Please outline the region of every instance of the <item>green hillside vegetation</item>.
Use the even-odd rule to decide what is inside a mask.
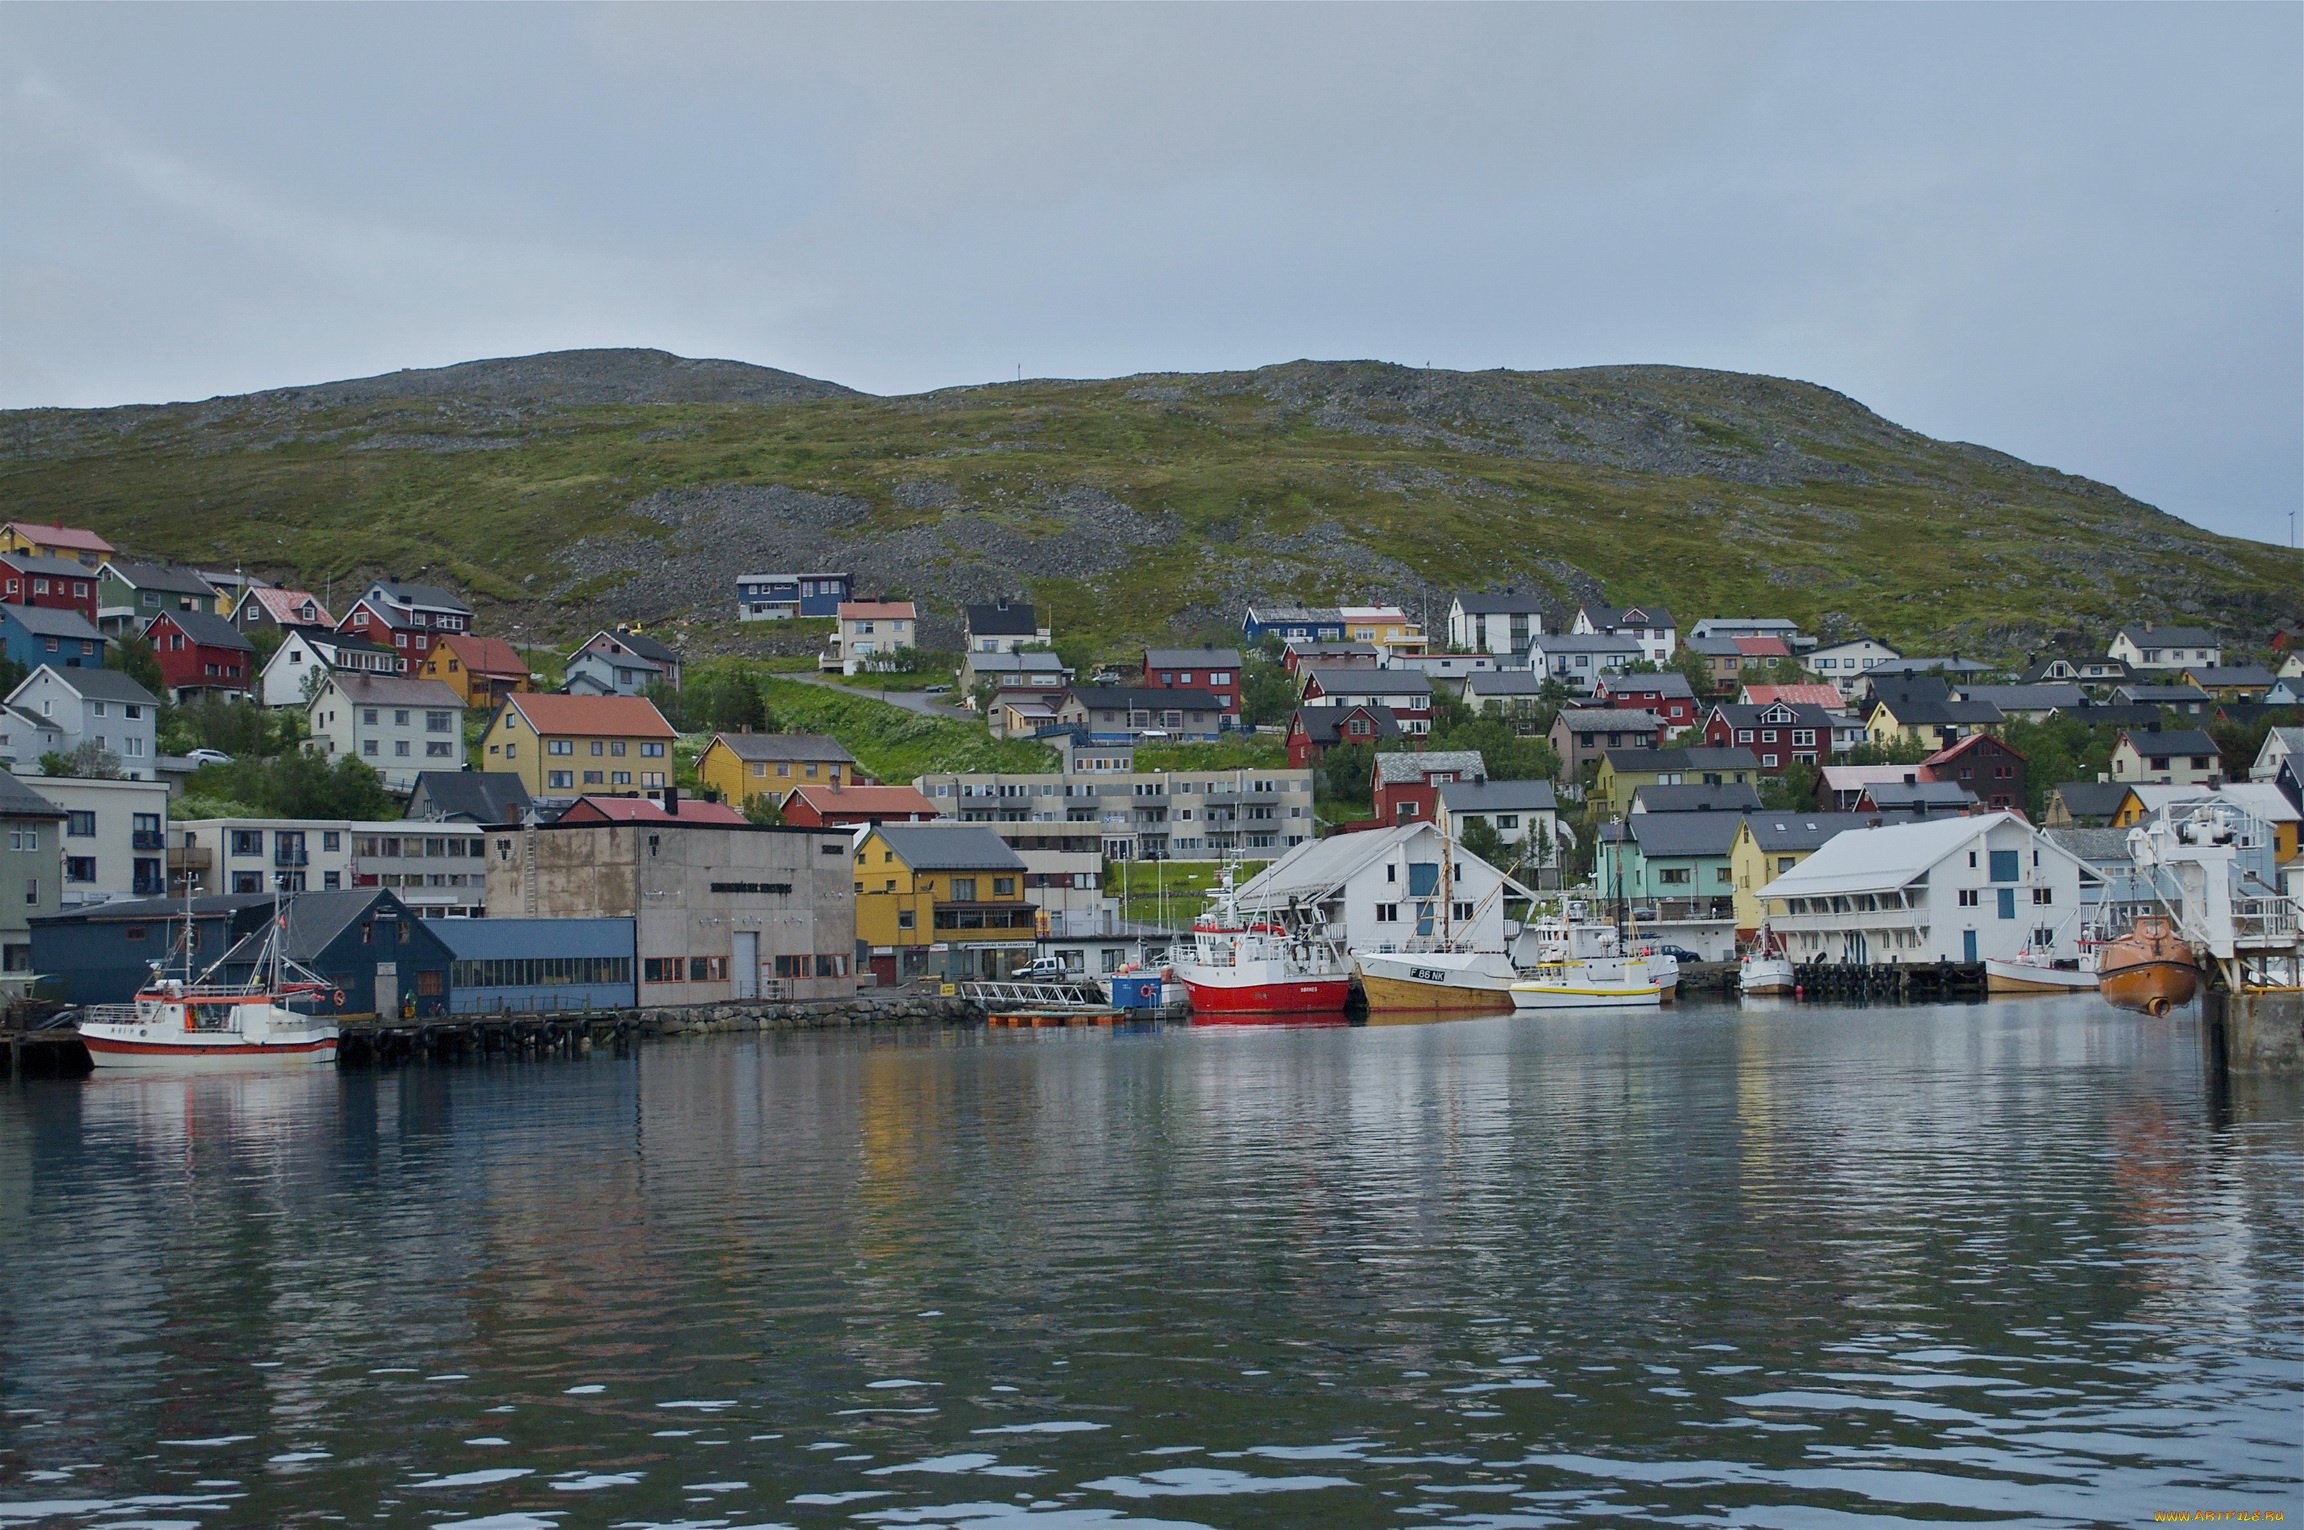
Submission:
[[[392,381],[132,409],[8,414],[0,502],[9,517],[88,524],[137,554],[248,567],[325,593],[381,573],[450,583],[480,606],[482,629],[526,642],[563,641],[612,618],[710,623],[709,647],[763,653],[770,637],[728,623],[734,573],[756,568],[851,567],[863,592],[913,597],[948,619],[965,600],[1029,592],[1068,651],[1118,658],[1129,643],[1226,631],[1249,601],[1397,599],[1440,619],[1450,590],[1516,584],[1558,599],[1668,602],[1678,614],[1779,613],[1829,635],[1867,630],[1897,644],[2009,656],[2066,636],[2092,642],[2137,616],[2210,621],[2243,639],[2304,610],[2304,574],[2292,552],[2204,533],[2103,485],[1902,429],[1843,396],[1807,383],[1663,366],[1461,374],[1366,363],[1296,363],[1251,372],[1001,384],[899,398],[830,395],[789,402],[584,402],[657,396],[632,388],[459,396],[449,373],[395,398]]]
[[[759,683],[766,704],[783,731],[828,734],[838,737],[871,775],[890,784],[906,784],[926,772],[1042,772],[1056,769],[1055,751],[1034,742],[993,739],[980,724],[963,719],[920,716],[868,697],[774,677],[763,677]]]

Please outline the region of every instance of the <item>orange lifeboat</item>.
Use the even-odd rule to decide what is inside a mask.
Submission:
[[[2139,916],[2129,934],[2104,943],[2098,950],[2099,991],[2115,1006],[2159,1017],[2190,1001],[2197,992],[2202,971],[2190,946],[2175,933],[2168,919],[2158,916]]]

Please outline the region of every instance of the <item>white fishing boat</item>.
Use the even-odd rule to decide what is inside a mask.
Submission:
[[[1659,1006],[1678,981],[1678,960],[1668,955],[1640,950],[1628,953],[1614,923],[1589,918],[1586,904],[1570,899],[1559,917],[1531,923],[1529,931],[1537,946],[1537,958],[1508,989],[1516,1011]]]
[[[1794,992],[1797,977],[1795,965],[1785,950],[1780,936],[1763,923],[1755,945],[1739,962],[1739,992],[1744,995],[1782,995]]]
[[[245,983],[210,982],[222,961],[198,976],[161,976],[162,963],[154,962],[154,977],[129,1004],[86,1006],[77,1015],[77,1032],[97,1068],[231,1070],[334,1063],[338,1046],[338,1028],[331,1021],[296,1011],[291,1005],[327,993],[339,1004],[344,996],[333,985],[285,956],[280,946],[286,918],[276,903],[270,929]],[[189,953],[191,919],[188,911],[182,951]]]
[[[1487,911],[1513,884],[1502,878],[1461,923],[1450,898],[1434,897],[1436,929],[1429,938],[1413,938],[1403,947],[1356,947],[1348,954],[1371,1015],[1398,1013],[1456,1014],[1507,1013],[1514,1007],[1509,989],[1521,976],[1505,949],[1477,950],[1472,943]],[[1439,887],[1456,886],[1452,842],[1442,839]]]
[[[2013,994],[2094,991],[2099,985],[2099,975],[2076,958],[2055,959],[2044,953],[2025,951],[2010,959],[1984,959],[1988,992]]]
[[[1438,1013],[1503,1013],[1514,1007],[1510,989],[1521,977],[1506,953],[1444,950],[1397,952],[1357,950],[1351,956],[1371,1013],[1418,1011]]]

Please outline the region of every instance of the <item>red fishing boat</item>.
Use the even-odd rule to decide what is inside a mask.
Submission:
[[[1192,954],[1175,964],[1195,1016],[1276,1015],[1341,1012],[1348,1001],[1350,976],[1340,950],[1324,937],[1289,928],[1269,918],[1243,916],[1238,909],[1231,866],[1221,870],[1210,910],[1194,922]]]

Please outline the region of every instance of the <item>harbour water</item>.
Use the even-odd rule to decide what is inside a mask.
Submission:
[[[265,1076],[24,1081],[0,1090],[0,1526],[364,1525],[513,1530],[582,1526],[1358,1527],[1362,1526],[2128,1524],[2183,1510],[2304,1512],[2297,1485],[2304,1400],[2304,1126],[2292,1086],[2218,1086],[2201,1073],[2195,1021],[2127,1016],[2085,996],[1947,1007],[1730,1006],[1337,1028],[1187,1027],[816,1035],[649,1045],[632,1056]]]

